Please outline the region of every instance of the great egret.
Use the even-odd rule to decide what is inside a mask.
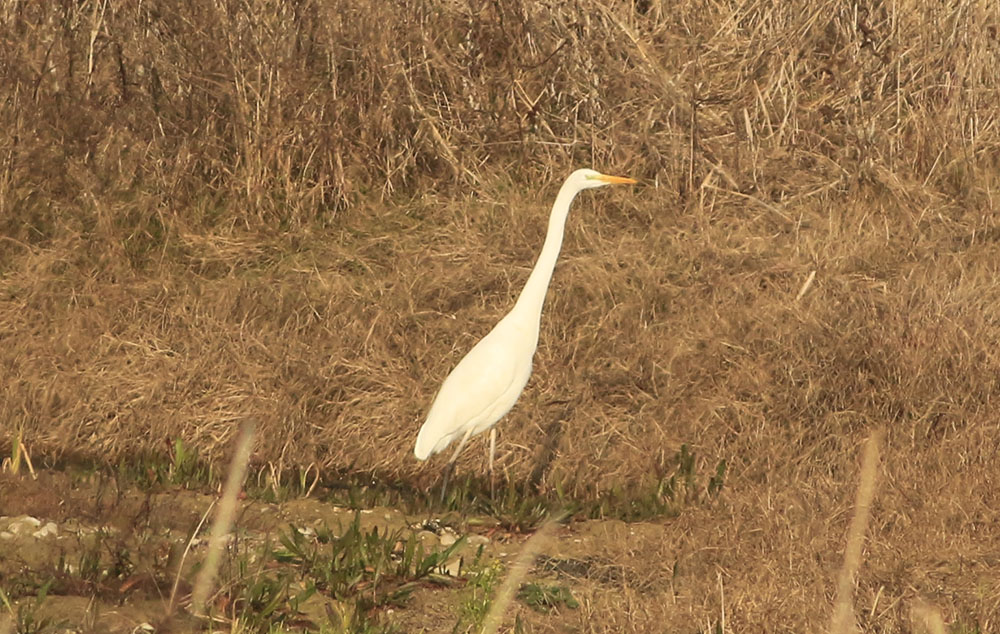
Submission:
[[[532,370],[532,359],[537,347],[542,307],[562,243],[565,224],[571,203],[581,190],[616,184],[635,184],[635,179],[605,175],[590,169],[578,169],[570,175],[559,190],[550,215],[547,233],[540,255],[515,305],[484,338],[478,342],[445,379],[417,436],[414,452],[417,459],[422,460],[444,450],[456,439],[460,441],[446,468],[442,492],[443,496],[451,468],[469,438],[486,430],[491,429],[489,467],[492,474],[496,437],[495,424],[511,409],[524,389]]]

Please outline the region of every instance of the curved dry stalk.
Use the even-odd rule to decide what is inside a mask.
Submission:
[[[855,511],[848,530],[844,561],[839,577],[835,605],[830,627],[831,634],[844,634],[858,630],[853,615],[853,584],[862,559],[862,550],[873,498],[875,493],[879,459],[879,448],[882,434],[880,430],[873,433],[865,443],[862,459],[859,487],[855,504]]]
[[[226,543],[226,535],[230,532],[235,515],[237,498],[244,482],[254,435],[255,425],[254,420],[247,420],[241,427],[236,449],[229,471],[212,528],[208,552],[203,566],[196,580],[192,594],[192,611],[196,614],[203,614],[219,565],[222,550]]]
[[[514,563],[499,590],[485,618],[481,634],[494,634],[498,631],[502,618],[513,599],[517,590],[530,570],[536,558],[548,543],[549,539],[561,520],[565,518],[567,512],[561,511],[545,522],[532,537],[528,539]]]

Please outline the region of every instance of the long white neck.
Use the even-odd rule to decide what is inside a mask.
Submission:
[[[533,326],[537,331],[546,294],[562,244],[565,225],[571,203],[581,189],[567,181],[561,188],[552,207],[545,241],[536,263],[510,315]]]

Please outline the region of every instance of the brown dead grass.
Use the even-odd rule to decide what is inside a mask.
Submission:
[[[429,482],[437,475],[411,458],[412,440],[441,378],[513,302],[541,244],[548,204],[563,176],[580,164],[643,178],[645,188],[583,195],[576,205],[548,300],[533,381],[501,429],[499,469],[518,480],[536,468],[536,449],[554,434],[558,449],[542,481],[581,497],[654,479],[682,442],[693,446],[703,472],[724,458],[730,465],[723,502],[679,527],[719,551],[698,559],[716,589],[715,569],[726,570],[727,624],[753,628],[746,614],[774,615],[771,625],[826,622],[830,614],[796,612],[828,601],[849,510],[858,444],[876,427],[886,429],[882,481],[856,595],[860,626],[908,628],[910,599],[927,600],[945,615],[998,623],[997,497],[1000,225],[994,200],[1000,154],[1000,14],[988,2],[804,3],[519,3],[298,3],[295,7],[249,1],[220,4],[11,3],[3,7],[0,68],[0,148],[0,417],[7,440],[20,428],[36,457],[78,452],[113,460],[142,451],[164,452],[175,437],[221,465],[243,419],[259,419],[255,459],[288,471],[308,466]],[[481,469],[483,455],[473,446],[459,468]]]

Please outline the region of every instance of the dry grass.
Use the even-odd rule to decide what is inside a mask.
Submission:
[[[737,559],[702,557],[699,564],[726,570],[727,626],[753,627],[747,615],[769,613],[775,624],[811,622],[800,606],[827,604],[847,517],[857,445],[875,428],[884,428],[883,479],[856,597],[859,626],[909,627],[909,600],[926,599],[945,614],[995,624],[1000,612],[997,536],[1000,369],[1000,225],[994,200],[1000,154],[1000,9],[988,2],[805,3],[514,2],[299,3],[293,8],[249,1],[185,6],[154,3],[8,3],[2,8],[0,84],[0,168],[0,417],[9,443],[20,430],[36,459],[78,453],[113,460],[142,451],[164,452],[175,437],[217,463],[229,454],[240,420],[259,419],[255,459],[289,471],[317,464],[326,472],[362,472],[428,483],[436,476],[411,458],[412,441],[440,379],[513,302],[541,243],[548,203],[562,177],[579,164],[643,178],[647,188],[582,197],[574,209],[546,309],[534,378],[500,431],[499,469],[518,480],[534,470],[547,438],[558,444],[542,483],[583,497],[656,479],[681,443],[693,445],[703,471],[724,458],[730,465],[723,501],[685,529]],[[458,468],[479,469],[484,458],[474,445]]]

